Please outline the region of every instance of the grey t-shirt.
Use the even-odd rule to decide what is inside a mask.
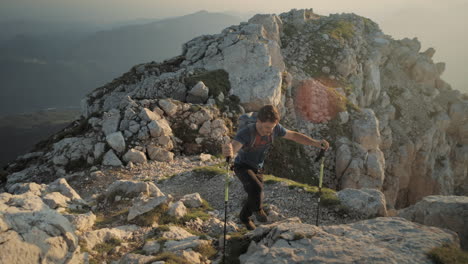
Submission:
[[[278,123],[273,130],[274,136],[260,136],[256,131],[254,123],[248,125],[244,128],[239,131],[233,139],[241,143],[242,143],[243,147],[239,151],[235,161],[236,164],[245,164],[257,169],[262,168],[266,155],[272,144],[272,138],[281,137],[285,136],[287,130]],[[256,137],[255,141],[252,147],[249,146],[252,144],[252,137],[254,133]],[[251,132],[255,129],[255,133]]]

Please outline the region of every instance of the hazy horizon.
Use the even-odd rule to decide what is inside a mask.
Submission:
[[[441,77],[451,84],[453,88],[468,92],[468,80],[465,68],[464,61],[468,60],[468,37],[465,33],[468,26],[468,19],[464,18],[468,0],[449,0],[443,3],[435,0],[392,0],[375,1],[365,0],[357,1],[331,0],[324,2],[314,2],[301,0],[281,1],[254,1],[240,0],[233,2],[224,1],[202,0],[195,2],[176,0],[170,2],[162,1],[136,0],[131,2],[122,0],[107,0],[95,1],[85,0],[78,2],[67,2],[56,0],[3,0],[0,12],[0,22],[15,20],[38,20],[42,21],[105,24],[144,19],[162,19],[177,16],[182,16],[202,10],[225,13],[235,14],[245,19],[252,14],[259,13],[272,13],[279,14],[294,9],[313,8],[315,13],[325,15],[332,13],[352,13],[369,18],[378,23],[384,33],[397,39],[418,37],[422,45],[422,51],[430,47],[436,48],[434,62],[446,62],[446,71]]]

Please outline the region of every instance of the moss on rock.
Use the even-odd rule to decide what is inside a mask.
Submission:
[[[229,74],[224,70],[212,70],[214,71],[203,72],[193,75],[189,77],[185,78],[185,82],[186,86],[190,89],[200,81],[202,81],[209,89],[209,96],[217,97],[221,92],[225,95],[227,95],[231,88],[229,80]]]

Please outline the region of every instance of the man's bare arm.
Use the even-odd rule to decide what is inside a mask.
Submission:
[[[325,140],[317,140],[309,137],[301,133],[289,130],[287,130],[286,134],[283,138],[294,141],[300,144],[314,146],[320,148],[328,149],[329,147],[329,143]]]
[[[235,140],[232,140],[232,142],[227,144],[223,145],[223,155],[226,157],[234,157],[237,152],[242,148],[243,144]]]

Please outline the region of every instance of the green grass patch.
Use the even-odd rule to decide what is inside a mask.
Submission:
[[[212,217],[206,212],[214,210],[214,209],[206,200],[202,199],[202,206],[197,208],[187,208],[187,214],[183,217],[178,220],[177,219],[177,223],[182,224],[189,221],[194,219],[199,218],[204,221]]]
[[[207,259],[211,259],[217,254],[217,250],[213,247],[211,243],[202,243],[193,249],[193,250],[199,253],[203,256],[207,258]]]
[[[159,254],[155,256],[155,257],[150,263],[158,261],[164,261],[165,263],[166,264],[192,264],[184,258],[180,256],[178,256],[171,252],[163,252]]]
[[[81,214],[85,214],[89,212],[91,210],[81,209],[76,209],[66,208],[65,211],[68,214],[76,215]]]
[[[245,253],[246,253],[251,241],[251,240],[245,235],[247,231],[246,229],[242,232],[237,232],[229,233],[229,238],[226,242],[226,261],[225,263],[221,262],[223,264],[238,264],[240,263],[239,258],[239,256]]]
[[[95,224],[96,228],[102,228],[107,227],[113,223],[118,221],[122,219],[122,218],[126,219],[126,217],[128,214],[129,209],[127,208],[122,208],[122,209],[111,212],[109,215],[105,215],[101,213],[96,215],[96,219]]]
[[[456,245],[452,244],[445,244],[445,245],[431,249],[427,254],[429,258],[433,260],[437,264],[464,264],[468,263],[468,252],[461,249]]]
[[[226,164],[224,163],[220,163],[215,165],[210,166],[200,167],[196,168],[193,170],[194,176],[201,177],[206,177],[211,178],[218,175],[222,175],[227,173],[226,166]]]
[[[121,240],[115,238],[111,238],[111,239],[103,243],[95,245],[96,246],[92,249],[95,251],[99,253],[99,254],[108,253],[117,246],[121,245]]]
[[[313,194],[318,196],[319,190],[318,186],[313,186],[306,184],[297,182],[289,179],[277,177],[272,175],[264,175],[264,184],[272,184],[276,183],[283,182],[287,183],[288,187],[291,189],[299,188],[305,191]],[[320,204],[326,206],[339,206],[340,202],[334,190],[327,188],[322,188],[322,191]]]
[[[150,211],[138,216],[134,219],[131,222],[136,224],[140,226],[152,226],[154,223],[163,224],[163,225],[175,222],[177,220],[175,217],[171,216],[167,213],[168,209],[168,204],[164,203],[159,205]]]
[[[339,41],[347,40],[351,40],[354,36],[356,32],[355,31],[353,23],[345,20],[332,20],[323,26],[324,31],[322,32],[324,33],[335,39]]]

